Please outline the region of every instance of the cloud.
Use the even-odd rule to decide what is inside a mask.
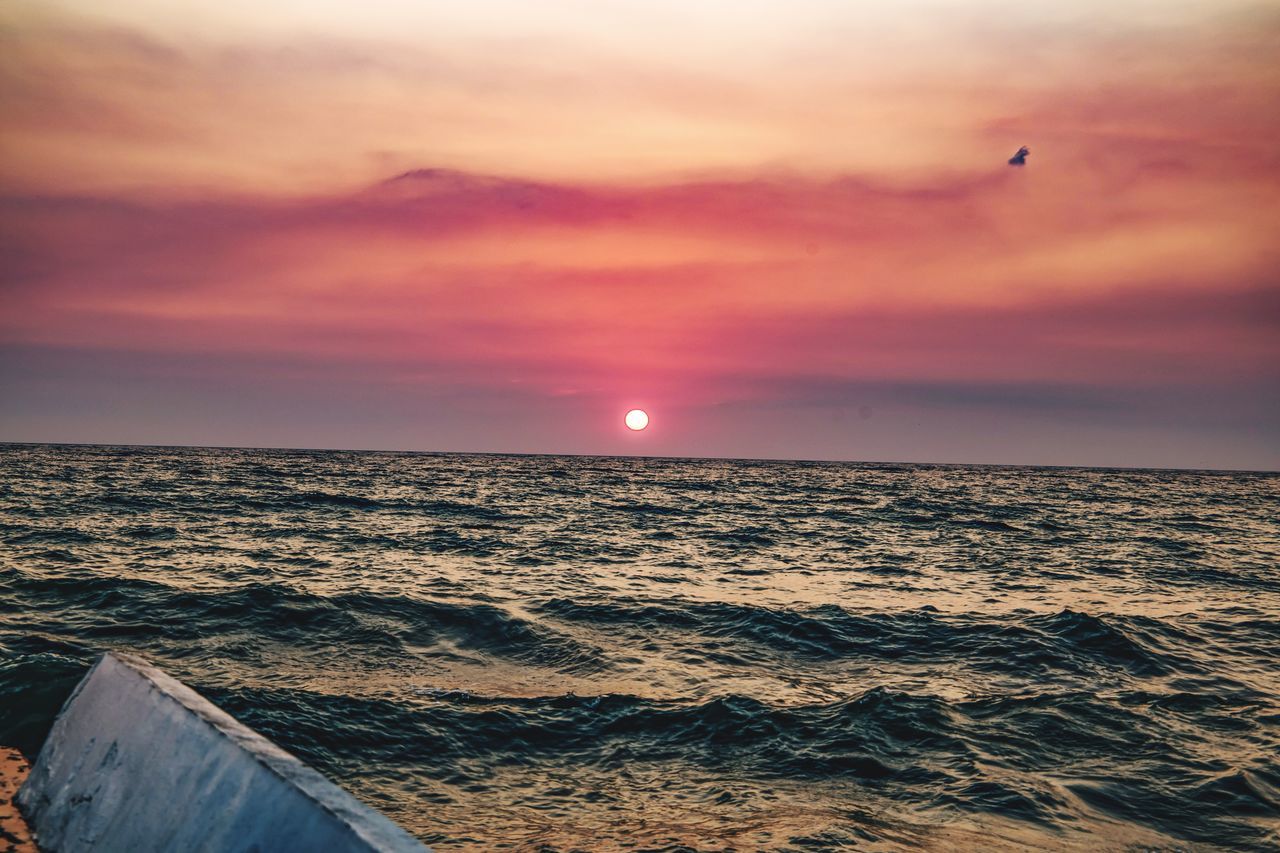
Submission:
[[[437,26],[378,32],[319,25],[313,30],[194,26],[197,15],[128,14],[127,2],[114,14],[43,14],[42,6],[16,4],[0,37],[0,96],[5,106],[6,159],[0,165],[0,182],[43,193],[206,188],[285,195],[341,191],[426,161],[473,173],[505,172],[556,181],[670,180],[673,175],[744,173],[779,164],[817,174],[874,173],[899,182],[987,167],[1024,140],[1062,169],[1126,167],[1153,159],[1207,169],[1211,149],[1234,151],[1245,162],[1275,157],[1272,64],[1279,29],[1273,17],[1207,15],[1193,27],[1171,15],[1158,26],[1120,7],[1104,26],[1051,26],[1045,9],[995,26],[971,9],[926,15],[873,16],[823,3],[803,16],[788,8],[748,44],[724,41],[738,31],[700,17],[702,36],[625,28],[629,49],[607,48],[595,31],[610,16],[603,11],[555,26],[539,18],[536,37],[515,38],[500,19],[465,35]],[[591,39],[572,25],[594,19]],[[798,20],[833,18],[798,32]],[[1224,157],[1218,173],[1243,175]],[[260,24],[277,17],[260,9]]]
[[[1278,252],[1270,223],[1280,217],[1271,45],[1276,23],[1208,22],[1202,30],[1133,24],[1047,32],[1031,52],[1014,28],[912,29],[893,37],[934,51],[848,50],[851,28],[722,58],[722,63],[656,60],[657,51],[608,54],[586,41],[451,42],[435,33],[410,45],[387,34],[313,32],[293,38],[94,24],[72,15],[53,24],[19,18],[0,35],[0,95],[6,111],[0,172],[0,344],[21,350],[29,381],[7,363],[7,378],[36,396],[118,383],[153,403],[208,386],[230,401],[238,384],[269,383],[263,397],[327,383],[339,399],[374,393],[389,411],[398,395],[484,398],[493,411],[538,400],[550,424],[563,401],[605,400],[624,389],[706,414],[719,404],[767,415],[795,405],[819,419],[864,397],[875,410],[945,413],[992,425],[1002,412],[1038,423],[1163,421],[1195,430],[1204,418],[1180,404],[1200,394],[1268,436],[1274,423],[1250,400],[1276,384]],[[1009,169],[999,161],[1024,140],[1036,150],[1035,168]],[[728,428],[707,414],[706,435]]]

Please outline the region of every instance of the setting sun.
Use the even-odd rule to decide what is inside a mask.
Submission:
[[[646,412],[640,409],[634,409],[627,412],[624,419],[626,425],[630,430],[637,431],[643,430],[648,426],[649,418]]]

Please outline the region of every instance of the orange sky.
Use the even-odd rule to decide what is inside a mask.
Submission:
[[[512,3],[160,3],[8,3],[0,11],[0,390],[18,404],[0,413],[0,439],[158,442],[1255,467],[1280,466],[1280,297],[1276,289],[1280,178],[1280,4],[1213,2],[1022,3],[704,3]],[[639,438],[615,429],[628,405],[651,409],[655,427]],[[1023,143],[1033,150],[1023,169],[1004,162]]]

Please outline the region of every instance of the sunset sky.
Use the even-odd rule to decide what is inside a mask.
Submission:
[[[1280,469],[1280,2],[1197,0],[851,2],[847,0],[636,1],[139,0],[0,3],[0,440],[1248,468]],[[651,413],[650,429],[630,434],[621,418],[633,406]],[[1025,168],[1005,162],[1024,143],[1032,149]]]

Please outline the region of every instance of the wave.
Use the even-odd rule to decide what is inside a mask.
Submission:
[[[151,581],[97,576],[33,578],[11,570],[0,576],[18,597],[15,606],[38,612],[43,609],[74,610],[93,616],[74,620],[73,634],[85,641],[163,645],[167,642],[249,633],[300,645],[324,645],[349,650],[360,648],[371,654],[405,655],[406,645],[423,646],[440,643],[489,656],[572,673],[595,673],[609,666],[602,651],[547,627],[529,622],[488,603],[451,603],[365,593],[316,595],[281,584],[254,584],[218,591],[190,591]]]
[[[618,598],[607,602],[582,602],[556,597],[536,604],[535,611],[564,620],[602,626],[621,625],[649,632],[677,630],[817,660],[862,659],[926,661],[963,658],[980,668],[1023,674],[1035,670],[1056,669],[1076,673],[1119,668],[1146,675],[1180,672],[1199,673],[1206,669],[1189,651],[1204,640],[1200,636],[1158,620],[1144,617],[1094,616],[1066,609],[1053,615],[1028,615],[998,622],[966,615],[946,616],[927,609],[899,612],[854,613],[832,604],[800,611],[714,602],[648,603]]]
[[[444,692],[412,704],[288,691],[214,687],[207,690],[224,707],[303,754],[306,759],[339,775],[355,756],[393,768],[413,764],[432,778],[462,787],[484,783],[493,764],[549,763],[579,768],[579,773],[614,773],[676,755],[713,773],[731,770],[755,780],[781,779],[852,783],[873,788],[882,798],[920,808],[997,814],[1049,829],[1080,819],[1082,811],[1129,820],[1190,842],[1265,847],[1266,830],[1239,819],[1275,814],[1278,766],[1273,760],[1248,768],[1209,766],[1125,731],[1146,732],[1154,728],[1150,717],[1087,693],[1047,694],[956,703],[878,688],[838,702],[790,707],[773,706],[739,694],[698,702],[656,701],[628,695],[564,696],[517,699]],[[1133,762],[1110,771],[1107,779],[1084,779],[1100,750],[1129,749]],[[1048,781],[1059,773],[1065,781],[1059,786]]]

